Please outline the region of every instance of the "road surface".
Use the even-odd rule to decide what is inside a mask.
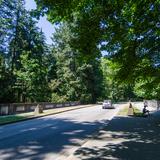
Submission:
[[[79,146],[86,142],[87,138],[96,132],[97,129],[107,123],[118,111],[118,107],[115,109],[105,110],[107,109],[102,109],[101,105],[97,105],[97,106],[80,109],[66,112],[59,114],[40,118],[3,126],[0,127],[0,159],[3,160],[38,160],[65,160],[67,156],[74,152]]]

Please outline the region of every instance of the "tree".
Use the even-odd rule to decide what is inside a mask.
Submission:
[[[29,101],[34,102],[42,102],[48,100],[47,96],[48,96],[47,77],[46,78],[47,73],[47,69],[41,61],[38,60],[40,59],[34,58],[30,56],[31,52],[23,52],[20,57],[21,63],[22,66],[20,70],[17,71],[17,89],[19,89],[21,94],[20,95],[23,102]]]
[[[82,54],[85,56],[92,55],[98,56],[99,52],[97,52],[97,46],[101,45],[100,49],[107,51],[109,57],[110,57],[119,64],[119,70],[117,74],[120,80],[128,83],[132,83],[138,79],[143,79],[147,76],[152,78],[159,79],[160,57],[159,58],[160,44],[160,32],[159,13],[160,1],[156,0],[122,1],[116,0],[114,1],[110,0],[106,1],[102,0],[82,0],[60,1],[36,0],[38,7],[38,11],[47,14],[50,21],[54,23],[58,23],[66,21],[72,23],[70,22],[76,21],[75,27],[73,31],[77,36],[74,41],[73,47],[77,49]],[[143,67],[143,63],[144,59],[150,60],[150,65]],[[155,86],[157,85],[155,82]]]
[[[24,101],[22,102],[29,101],[45,101],[49,100],[48,93],[47,75],[48,71],[47,66],[48,68],[48,66],[45,61],[45,57],[48,51],[47,46],[45,42],[45,37],[43,33],[36,25],[37,21],[28,13],[26,16],[25,23],[25,28],[23,29],[24,35],[24,37],[20,40],[25,42],[22,46],[18,43],[18,47],[21,46],[20,55],[18,59],[20,63],[20,67],[15,69],[16,82],[14,86],[15,92],[17,91],[18,102],[19,101]]]
[[[24,2],[25,1],[20,0],[16,1],[14,0],[10,1],[6,1],[2,0],[1,2],[0,0],[0,43],[1,41],[0,48],[0,52],[2,55],[4,59],[3,60],[5,65],[4,66],[5,69],[4,70],[6,75],[8,75],[6,81],[7,80],[8,91],[7,91],[11,102],[14,101],[15,101],[14,91],[13,87],[16,80],[16,78],[14,75],[14,68],[18,66],[19,66],[18,55],[19,57],[19,51],[22,50],[21,47],[21,45],[17,45],[18,43],[20,44],[23,42],[21,36],[22,38],[22,28],[24,27],[23,22],[21,24],[22,19],[24,19],[25,11],[24,6],[23,8]],[[4,97],[0,100],[2,101],[6,99],[4,94]],[[3,92],[6,93],[5,91]]]
[[[52,89],[53,93],[53,100],[59,96],[58,100],[59,99],[64,101],[69,100],[67,101],[72,101],[79,100],[83,102],[91,102],[95,103],[97,99],[100,95],[100,89],[99,89],[101,85],[99,84],[100,74],[98,66],[99,64],[98,60],[93,59],[89,61],[86,60],[88,59],[81,59],[81,61],[79,61],[79,55],[77,51],[72,48],[72,42],[76,34],[72,33],[72,29],[74,28],[74,24],[62,23],[57,29],[55,34],[53,36],[54,45],[53,46],[53,56],[55,57],[56,63],[56,79],[52,80],[50,85]]]
[[[158,79],[158,82],[156,78],[148,78],[147,76],[147,79],[139,79],[136,83],[134,87],[134,92],[137,96],[142,98],[145,99],[159,99],[160,97],[160,83]]]
[[[3,60],[2,65],[1,77],[3,77],[3,85],[8,87],[2,89],[3,94],[2,95],[0,101],[6,101],[5,95],[8,95],[9,97],[7,101],[14,102],[36,101],[44,101],[47,93],[40,92],[42,88],[45,92],[47,89],[47,67],[45,59],[46,53],[48,52],[47,47],[45,43],[45,37],[42,31],[36,26],[37,20],[32,16],[31,12],[29,12],[25,9],[24,4],[25,4],[24,0],[16,0],[6,1],[2,0],[0,3],[0,40],[1,44],[0,45],[0,52],[2,55]],[[31,77],[25,80],[24,77],[28,78],[28,72]],[[39,69],[43,70],[40,73]],[[46,88],[43,87],[45,83]],[[41,84],[43,86],[40,90]],[[32,77],[31,74],[35,74]],[[34,93],[35,95],[30,96]],[[29,63],[23,61],[25,60]],[[7,80],[6,83],[4,80]]]
[[[16,13],[11,11],[14,10],[16,5],[17,5],[17,1],[15,0],[9,1],[1,0],[0,3],[0,53],[4,53],[3,54],[7,52],[8,47],[10,40],[12,36],[14,20],[13,18],[15,14]]]
[[[7,68],[5,64],[5,59],[1,54],[0,56],[0,91],[1,89],[0,96],[0,102],[5,102],[10,101],[10,96],[12,95],[11,90],[11,84],[10,86],[12,79],[11,75],[10,77],[10,72]]]
[[[103,95],[105,99],[112,99],[114,101],[125,101],[131,99],[137,99],[133,91],[134,84],[119,83],[119,79],[117,79],[117,73],[119,69],[119,67],[117,63],[113,62],[110,60],[106,58],[101,58],[101,65],[103,73],[104,80],[103,78],[104,91]]]

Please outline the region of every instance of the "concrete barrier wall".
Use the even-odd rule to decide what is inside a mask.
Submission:
[[[158,110],[160,109],[160,101],[158,100],[147,100],[147,103],[149,107],[152,107]]]
[[[38,104],[42,106],[44,110],[46,109],[50,109],[64,107],[75,106],[80,105],[80,102],[78,101],[74,101],[76,102],[72,102],[58,103],[49,103],[45,102],[41,103],[16,103],[4,104],[0,104],[0,115],[9,115],[21,113],[31,112],[35,110],[35,109]]]

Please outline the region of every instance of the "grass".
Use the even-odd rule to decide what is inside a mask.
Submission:
[[[15,122],[23,120],[27,118],[28,117],[17,115],[14,115],[10,116],[4,116],[0,117],[0,125],[12,122]]]
[[[123,106],[123,107],[118,113],[118,115],[123,116],[128,116],[128,111],[129,105],[127,105]],[[134,110],[134,115],[132,116],[142,116],[142,112],[137,108],[135,107],[137,106],[133,106]]]
[[[128,105],[126,105],[122,107],[123,108],[119,110],[121,111],[118,112],[118,115],[122,116],[126,116],[128,112]]]
[[[143,113],[137,108],[135,108],[134,111],[134,116],[139,117],[144,117]]]
[[[1,116],[0,117],[0,125],[11,123],[20,121],[31,118],[32,117],[34,117],[34,112],[30,112],[26,113],[22,113],[13,115]]]

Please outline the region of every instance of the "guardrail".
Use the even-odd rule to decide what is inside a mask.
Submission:
[[[21,113],[31,112],[34,111],[38,104],[42,106],[44,110],[47,109],[51,109],[63,107],[74,106],[80,105],[80,102],[78,101],[74,101],[76,102],[72,102],[58,103],[50,103],[46,102],[36,103],[12,103],[4,104],[0,104],[0,116],[3,115],[9,115]]]

